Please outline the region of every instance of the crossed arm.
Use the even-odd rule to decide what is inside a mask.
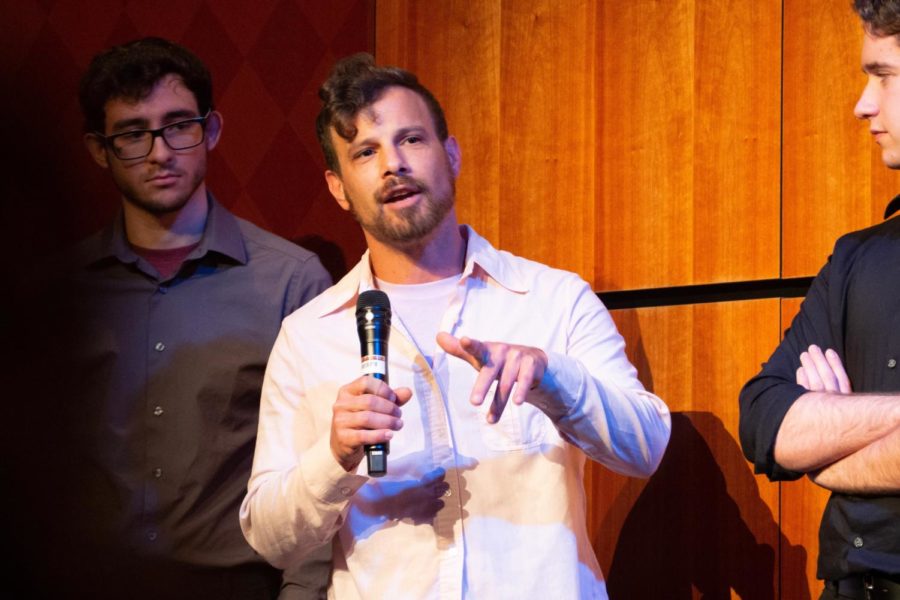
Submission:
[[[894,493],[900,491],[900,396],[880,394],[854,394],[839,356],[831,349],[824,352],[814,345],[801,355],[801,364],[796,373],[797,383],[810,391],[797,399],[787,412],[778,433],[774,449],[776,461],[785,468],[806,472],[812,481],[826,489],[848,493]]]

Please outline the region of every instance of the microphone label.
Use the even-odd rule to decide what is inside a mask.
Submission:
[[[382,375],[386,375],[387,371],[387,364],[384,356],[378,355],[367,355],[362,357],[361,362],[361,373],[364,375],[373,375],[377,374]]]

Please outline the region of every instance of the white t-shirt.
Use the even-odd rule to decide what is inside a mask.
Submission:
[[[433,282],[418,284],[393,284],[376,278],[376,286],[388,295],[391,305],[392,321],[399,320],[411,336],[413,341],[427,361],[429,366],[433,368],[433,359],[436,347],[436,338],[442,317],[446,311],[455,289],[460,280],[460,274]]]

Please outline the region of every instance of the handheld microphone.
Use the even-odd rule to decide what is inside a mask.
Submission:
[[[388,296],[381,290],[369,290],[360,294],[357,301],[356,316],[357,328],[360,344],[362,374],[369,375],[388,383],[388,343],[391,320],[391,311]],[[387,471],[387,455],[389,451],[389,442],[365,445],[368,473],[371,477],[382,477]]]

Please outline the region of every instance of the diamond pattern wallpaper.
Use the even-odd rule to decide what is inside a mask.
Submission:
[[[0,115],[0,131],[6,140],[0,189],[6,249],[14,268],[25,268],[31,260],[58,252],[106,224],[118,210],[119,198],[107,174],[91,161],[81,142],[81,118],[77,100],[77,81],[94,54],[112,45],[148,35],[165,37],[189,47],[209,66],[213,76],[215,102],[225,121],[222,141],[212,154],[207,183],[218,199],[238,215],[317,252],[335,278],[353,265],[366,246],[357,225],[329,196],[323,177],[324,163],[315,136],[314,121],[319,105],[317,90],[336,59],[358,51],[374,52],[374,0],[181,0],[177,2],[157,0],[21,0],[0,6]]]

